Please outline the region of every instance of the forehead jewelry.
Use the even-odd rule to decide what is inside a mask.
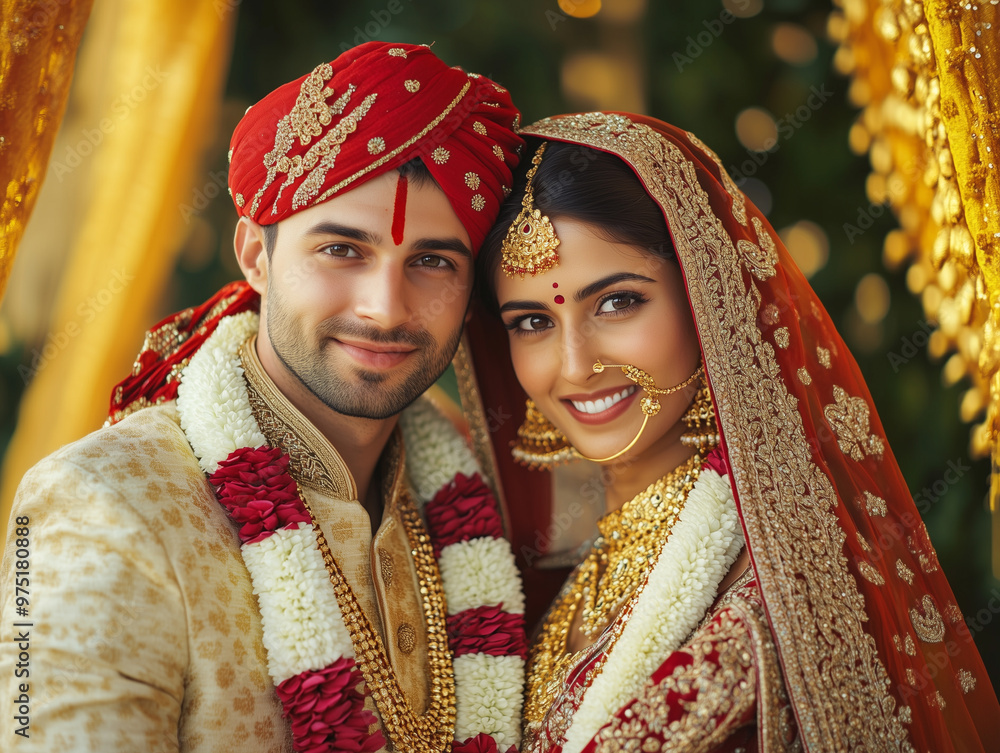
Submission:
[[[532,182],[546,148],[547,142],[538,147],[532,160],[532,168],[527,172],[525,193],[522,202],[522,209],[510,227],[502,245],[502,268],[507,277],[513,278],[515,274],[520,276],[540,274],[558,265],[558,255],[556,250],[560,242],[548,217],[541,214],[540,210],[534,207],[533,187]]]
[[[635,383],[647,393],[640,402],[640,408],[644,415],[644,419],[636,436],[621,450],[605,458],[592,458],[581,455],[585,459],[597,462],[606,462],[616,459],[630,450],[639,440],[650,418],[658,413],[662,407],[657,396],[673,394],[683,389],[692,383],[704,373],[704,365],[700,362],[694,373],[681,383],[666,389],[657,387],[652,377],[646,372],[635,366],[627,364],[603,364],[599,359],[593,366],[593,371],[600,374],[607,368],[620,368],[628,379]]]

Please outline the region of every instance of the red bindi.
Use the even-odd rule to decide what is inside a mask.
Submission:
[[[554,299],[555,304],[560,304],[564,303],[565,299],[562,295],[556,295]]]
[[[553,282],[552,285],[553,288],[558,288],[558,286],[559,286],[557,282]]]

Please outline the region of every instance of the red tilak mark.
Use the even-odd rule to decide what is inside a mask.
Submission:
[[[407,177],[400,175],[397,182],[394,204],[394,211],[391,229],[391,233],[394,243],[398,246],[402,244],[404,235],[406,202],[407,190]]]
[[[552,285],[553,288],[558,288],[559,286],[557,282],[553,282]]]
[[[563,296],[561,295],[556,295],[554,299],[555,303],[558,304],[563,304],[565,300]]]

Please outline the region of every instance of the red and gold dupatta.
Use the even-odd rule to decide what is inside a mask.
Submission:
[[[693,135],[649,117],[611,113],[590,113],[549,118],[523,129],[523,135],[580,144],[616,155],[629,164],[664,214],[685,279],[747,544],[803,744],[808,751],[983,751],[1000,739],[1000,705],[891,451],[860,370],[810,286],[763,215],[740,192],[714,154]],[[550,475],[514,466],[507,449],[524,415],[524,398],[510,364],[504,331],[477,310],[456,365],[479,450],[503,495],[515,551],[519,552],[536,615],[552,595],[553,575],[530,566],[545,549],[552,516]]]

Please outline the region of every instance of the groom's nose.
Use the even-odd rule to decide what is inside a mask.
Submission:
[[[401,265],[384,260],[376,264],[363,275],[359,277],[353,292],[354,298],[354,312],[360,319],[376,324],[382,329],[390,330],[409,321],[411,313],[408,303],[413,294],[408,288],[405,272]]]

